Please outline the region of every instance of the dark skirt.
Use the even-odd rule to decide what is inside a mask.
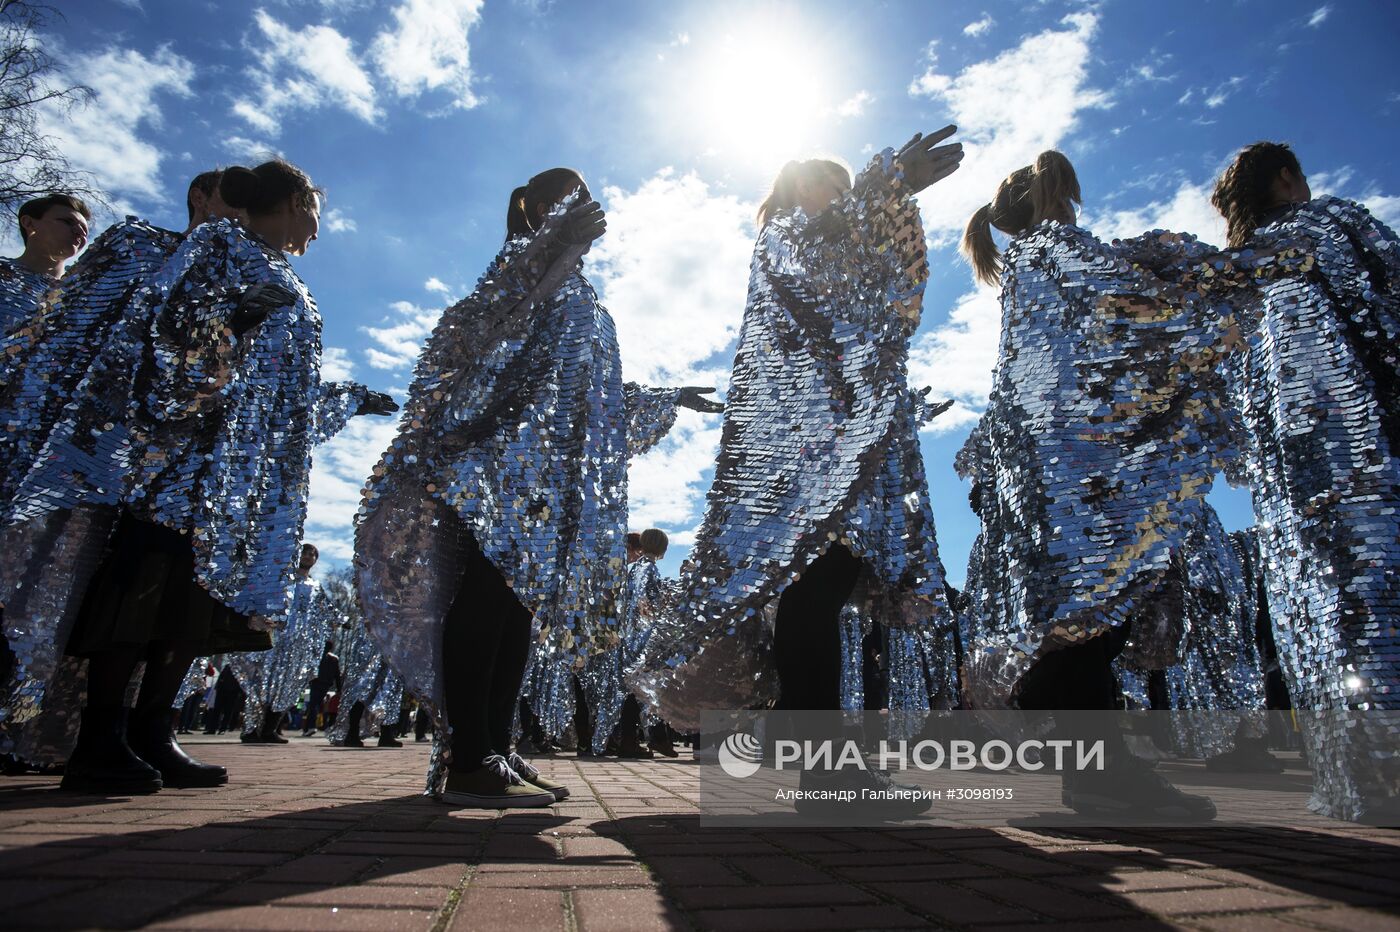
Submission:
[[[195,580],[193,550],[187,536],[167,527],[139,520],[123,510],[110,546],[85,595],[66,649],[71,656],[85,657],[117,650],[143,649],[153,642],[185,645],[200,654],[268,650],[272,645],[270,633],[250,630],[247,617],[223,605]]]

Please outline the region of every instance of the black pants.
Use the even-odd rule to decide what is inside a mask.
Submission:
[[[1116,708],[1119,689],[1111,664],[1122,651],[1130,634],[1131,624],[1124,625],[1079,644],[1050,652],[1037,661],[1021,680],[1018,703],[1023,710],[1111,710]]]
[[[314,681],[311,685],[303,723],[303,731],[309,731],[317,729],[317,717],[321,713],[328,688]]]
[[[508,753],[515,708],[529,656],[531,615],[473,539],[454,602],[447,615],[443,642],[446,709],[451,731],[453,769],[474,770],[488,755]]]
[[[799,579],[784,591],[779,602],[775,624],[774,649],[781,693],[778,708],[786,710],[840,710],[841,643],[839,625],[840,613],[855,586],[863,565],[844,545],[834,544],[825,554],[813,561]]]

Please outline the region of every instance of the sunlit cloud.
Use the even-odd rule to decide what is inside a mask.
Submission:
[[[329,233],[357,232],[358,227],[355,221],[339,208],[333,208],[325,214],[322,225]]]
[[[1315,28],[1319,26],[1328,19],[1333,10],[1332,6],[1329,4],[1320,7],[1313,11],[1310,16],[1307,23],[1308,27]]]
[[[995,20],[988,14],[984,13],[981,18],[965,26],[963,30],[964,34],[971,37],[978,37],[983,35],[990,31],[995,25]]]
[[[413,98],[428,92],[443,92],[451,96],[451,107],[467,109],[477,106],[481,100],[474,91],[468,34],[480,22],[483,0],[402,0],[392,11],[394,26],[379,33],[373,43],[371,54],[380,73],[387,78],[396,95]]]
[[[415,363],[426,339],[431,334],[442,311],[437,308],[423,308],[407,301],[396,301],[391,306],[395,314],[386,326],[361,328],[368,336],[372,345],[364,349],[366,360],[372,368],[384,370],[408,370]]]

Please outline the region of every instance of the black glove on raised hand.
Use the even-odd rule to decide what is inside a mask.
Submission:
[[[355,412],[356,416],[365,415],[388,415],[399,411],[399,406],[389,394],[373,391],[367,391],[366,396]]]
[[[707,394],[712,394],[717,390],[713,387],[705,387],[687,386],[681,388],[676,402],[680,406],[704,413],[721,413],[724,409],[724,405],[720,402],[702,397]]]
[[[958,169],[964,154],[960,142],[938,147],[939,143],[953,135],[957,126],[949,125],[927,136],[919,132],[899,151],[897,158],[903,166],[904,173],[903,184],[912,193],[916,193],[949,176]]]
[[[566,245],[575,246],[587,245],[601,237],[606,231],[605,215],[601,206],[594,200],[589,200],[569,208],[560,228],[560,241]]]

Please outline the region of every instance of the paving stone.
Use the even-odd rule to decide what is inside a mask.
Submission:
[[[474,888],[466,891],[453,914],[450,932],[477,932],[484,929],[511,929],[548,931],[566,929],[564,893],[552,890],[524,889],[496,889]]]

